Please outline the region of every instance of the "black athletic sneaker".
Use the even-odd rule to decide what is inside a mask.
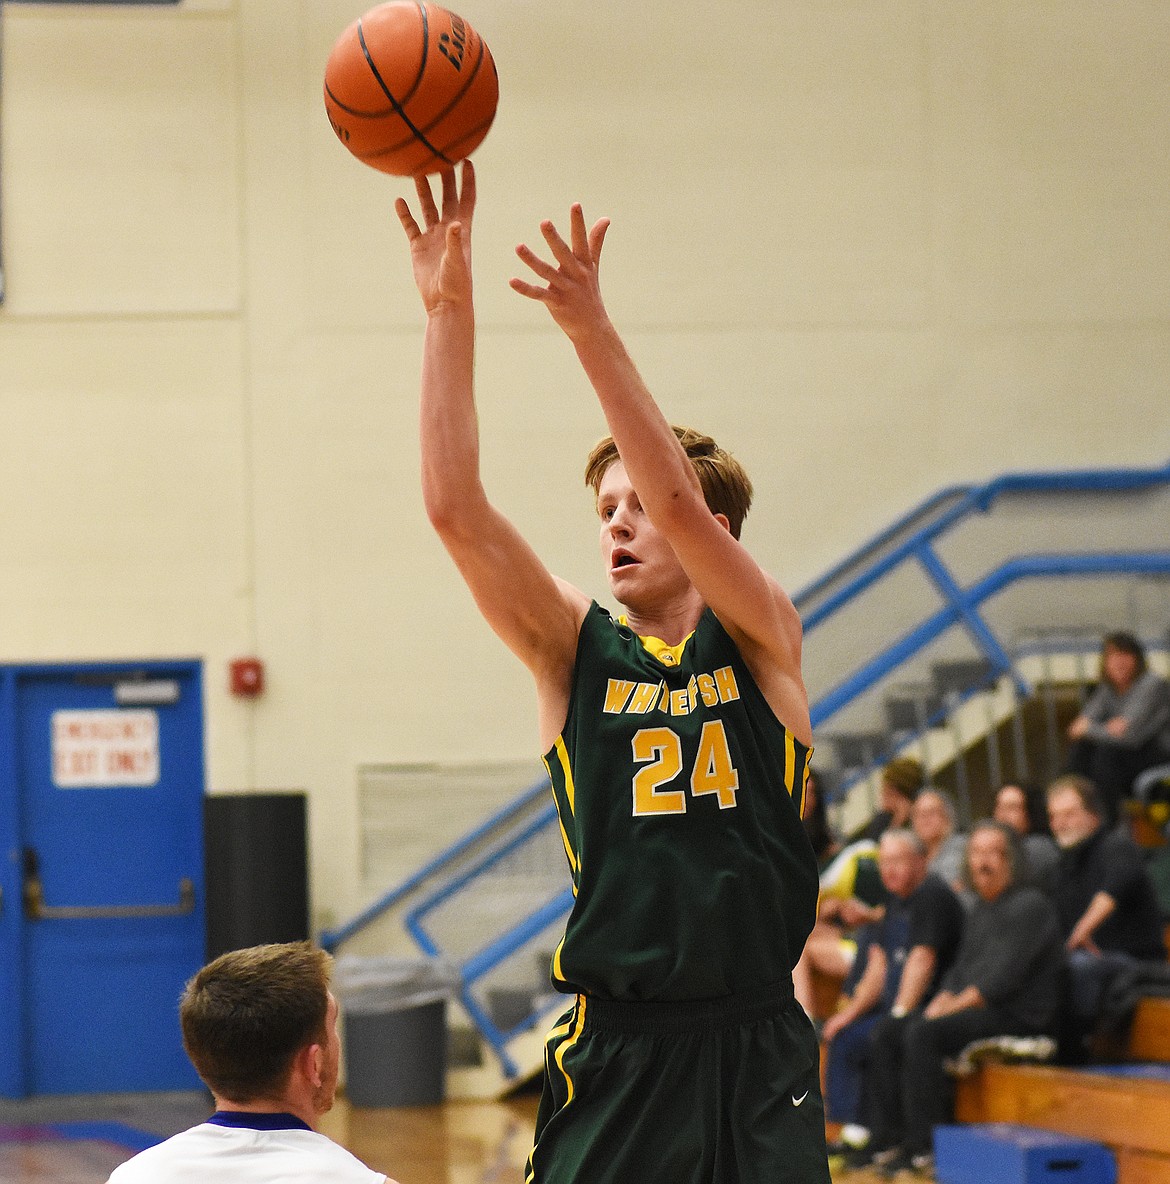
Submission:
[[[871,1147],[852,1147],[842,1155],[842,1167],[848,1171],[858,1171],[868,1168],[873,1164],[876,1153]]]
[[[900,1148],[891,1153],[881,1153],[874,1157],[874,1166],[881,1177],[885,1179],[892,1179],[903,1174],[907,1174],[926,1179],[933,1179],[933,1171],[934,1163],[933,1156],[928,1153],[912,1153]]]

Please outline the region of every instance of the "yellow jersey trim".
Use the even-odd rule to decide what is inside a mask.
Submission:
[[[583,1030],[587,1005],[586,996],[578,995],[578,1003],[577,1012],[570,1035],[558,1046],[554,1058],[556,1064],[566,1083],[567,1091],[565,1107],[571,1102],[575,1093],[574,1083],[563,1063],[565,1054],[573,1047],[580,1037]]]
[[[554,748],[557,760],[562,770],[566,795],[570,814],[574,813],[575,788],[567,750],[562,737],[558,736]],[[578,860],[565,827],[561,812],[558,808],[557,813],[558,825],[572,875],[573,893],[576,897],[579,868]],[[547,759],[543,762],[552,782],[552,772]]]
[[[684,649],[694,635],[693,629],[678,645],[669,645],[659,638],[648,635],[642,635],[635,633],[645,650],[663,665],[670,667],[677,667],[680,663]],[[616,619],[619,625],[630,628],[626,615],[622,614]]]

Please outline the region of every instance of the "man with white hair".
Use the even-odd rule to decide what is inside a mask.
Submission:
[[[864,1080],[872,1042],[900,1030],[908,1016],[927,1003],[954,958],[962,933],[963,909],[951,887],[928,870],[925,848],[920,838],[909,828],[886,829],[879,842],[878,867],[889,898],[882,920],[861,930],[858,965],[864,969],[836,1013],[825,1022],[822,1036],[828,1045],[826,1108],[828,1120],[843,1123],[840,1143],[829,1150],[842,1156],[844,1167],[868,1162]]]

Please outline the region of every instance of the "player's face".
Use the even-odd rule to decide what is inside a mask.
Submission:
[[[321,1081],[314,1094],[314,1108],[318,1114],[324,1114],[333,1107],[338,1082],[340,1058],[340,1040],[338,1030],[339,1007],[336,998],[329,992],[325,1025],[326,1037],[322,1050]]]
[[[611,590],[618,601],[627,607],[645,609],[664,602],[675,594],[689,589],[690,583],[676,555],[664,536],[658,531],[643,510],[622,462],[616,460],[606,471],[599,485],[597,507],[600,520],[600,548]]]

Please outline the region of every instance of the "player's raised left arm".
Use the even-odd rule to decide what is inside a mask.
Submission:
[[[553,261],[548,263],[525,245],[516,252],[543,284],[513,278],[512,289],[544,304],[571,342],[596,392],[611,433],[645,513],[669,541],[693,584],[732,636],[778,717],[804,742],[811,742],[807,696],[800,673],[801,626],[798,615],[788,596],[729,531],[725,520],[709,511],[691,462],[649,391],[605,309],[598,278],[600,257],[609,222],[603,218],[587,231],[581,205],[572,206],[568,243],[547,220],[540,227]]]

